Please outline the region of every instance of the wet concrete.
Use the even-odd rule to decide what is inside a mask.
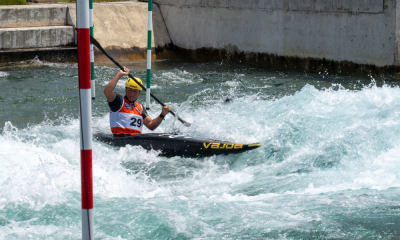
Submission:
[[[228,60],[239,61],[245,63],[250,63],[269,68],[290,69],[311,72],[323,72],[327,71],[331,73],[345,73],[362,72],[385,73],[393,73],[400,72],[400,66],[392,65],[382,66],[378,66],[371,64],[360,64],[349,61],[336,61],[323,58],[324,59],[312,58],[305,58],[293,56],[279,56],[274,54],[262,53],[257,53],[229,52],[224,49],[206,48],[194,49],[196,50],[182,48],[175,46],[176,57],[187,59],[191,61],[198,62]]]

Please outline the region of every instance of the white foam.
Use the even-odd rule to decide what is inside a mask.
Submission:
[[[200,75],[190,73],[184,70],[182,71],[175,69],[176,70],[166,72],[162,72],[160,75],[158,74],[153,73],[153,76],[154,80],[159,82],[164,83],[168,82],[168,84],[174,83],[175,84],[184,83],[188,83],[188,84],[196,82],[200,82],[204,80],[199,76]]]
[[[48,225],[41,225],[34,222],[38,220],[36,218],[26,221],[18,221],[20,222],[10,221],[6,226],[0,226],[0,239],[82,239],[82,228],[79,224],[72,226],[59,226],[55,225],[56,223]],[[94,239],[101,239],[120,240],[127,239],[120,236],[113,237],[99,231],[94,231]]]
[[[0,72],[0,77],[6,77],[10,74],[9,73],[1,71]]]
[[[222,84],[228,86],[232,87],[236,87],[240,85],[240,83],[236,81],[227,81]]]
[[[40,208],[47,204],[61,203],[65,201],[63,194],[67,191],[72,191],[80,188],[80,181],[76,178],[71,178],[78,170],[79,166],[74,162],[76,164],[71,164],[69,159],[67,159],[49,147],[38,146],[41,137],[46,138],[45,136],[39,136],[27,142],[23,140],[25,134],[19,134],[18,130],[13,132],[5,132],[0,138],[3,143],[0,148],[0,172],[0,198],[5,199],[7,203],[27,203],[36,208]],[[75,144],[64,139],[63,143]],[[78,150],[75,156],[79,156]],[[56,144],[61,144],[57,141]]]
[[[81,227],[75,226],[70,227],[60,226],[56,226],[52,224],[48,225],[44,225],[30,224],[37,219],[31,219],[33,220],[18,222],[12,221],[4,226],[0,226],[0,239],[46,239],[52,238],[56,239],[81,238]]]
[[[127,199],[139,199],[152,206],[168,203],[159,207],[165,209],[178,232],[191,233],[193,225],[199,224],[202,233],[216,234],[216,228],[205,223],[200,217],[186,209],[200,211],[214,206],[231,217],[239,211],[247,222],[254,215],[266,226],[291,228],[301,223],[322,219],[317,212],[310,214],[305,210],[307,204],[329,204],[330,198],[320,194],[345,192],[349,190],[384,190],[400,187],[397,158],[400,153],[400,125],[397,120],[400,115],[400,88],[386,86],[379,88],[373,85],[365,87],[359,91],[351,91],[338,84],[320,91],[310,84],[293,95],[271,100],[262,99],[258,95],[240,96],[234,91],[230,92],[232,101],[225,103],[219,98],[206,98],[200,106],[190,103],[213,93],[214,89],[207,89],[195,94],[181,105],[184,119],[192,123],[192,127],[186,128],[169,116],[156,132],[169,132],[175,128],[185,135],[248,143],[261,142],[263,147],[243,154],[213,156],[199,159],[178,157],[168,158],[158,156],[158,152],[131,146],[115,148],[94,140],[93,147],[93,174],[95,198],[102,203]],[[10,123],[6,123],[0,141],[4,143],[0,147],[0,207],[16,204],[25,204],[29,207],[40,211],[46,204],[55,205],[76,201],[69,195],[80,195],[79,123],[77,119],[66,119],[57,125],[49,121],[19,130]],[[0,237],[8,237],[12,228],[26,230],[21,236],[27,236],[37,231],[25,225],[8,224],[0,227]],[[93,126],[98,131],[109,132],[108,112],[100,117],[93,117]],[[159,107],[153,104],[149,114],[159,114]],[[59,228],[52,226],[48,229],[50,235]],[[185,209],[194,215],[185,218]],[[170,207],[177,202],[182,205]],[[226,208],[234,209],[230,213]]]

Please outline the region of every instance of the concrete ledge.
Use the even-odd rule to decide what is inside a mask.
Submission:
[[[15,28],[6,28],[0,29],[0,49],[11,49],[34,48],[39,48],[54,47],[59,46],[74,45],[75,41],[74,36],[74,28],[71,26],[51,26],[47,27],[37,27]]]
[[[66,5],[56,4],[41,4],[39,5],[12,5],[0,6],[0,28],[30,27],[41,26],[55,26],[66,25],[67,7]]]
[[[0,65],[8,65],[17,62],[26,61],[30,61],[34,59],[38,59],[42,61],[55,62],[77,62],[77,47],[54,47],[52,48],[42,48],[22,49],[4,50],[0,50]]]
[[[175,47],[177,57],[183,58],[195,62],[221,61],[222,59],[250,63],[270,68],[285,69],[296,69],[301,71],[314,72],[323,72],[327,71],[330,73],[344,73],[363,72],[386,73],[393,73],[400,72],[400,66],[390,65],[381,67],[371,64],[360,64],[349,61],[335,61],[323,58],[300,57],[286,56],[279,56],[274,54],[260,53],[249,53],[228,51],[225,49],[205,48],[201,48],[194,50]]]
[[[189,8],[195,7],[212,8],[222,8],[240,10],[285,11],[302,11],[325,12],[340,12],[363,13],[382,13],[384,10],[384,0],[306,0],[234,0],[224,1],[202,0],[157,0],[157,3],[161,5],[166,5]]]

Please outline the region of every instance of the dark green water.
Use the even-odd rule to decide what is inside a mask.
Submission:
[[[396,78],[390,75],[310,73],[259,68],[255,66],[231,62],[192,63],[179,60],[153,62],[152,92],[193,126],[187,128],[169,116],[155,132],[175,132],[194,137],[214,138],[246,143],[261,142],[263,147],[241,154],[200,158],[162,157],[155,151],[148,152],[138,147],[129,146],[119,149],[93,141],[95,239],[397,239],[400,234],[400,181],[398,157],[400,153],[400,92]],[[72,64],[56,64],[34,61],[28,64],[0,68],[1,102],[0,171],[0,239],[81,239],[78,83],[77,66]],[[102,92],[109,80],[117,73],[117,68],[111,67],[96,67],[96,99],[93,103],[93,131],[110,132],[108,122],[108,108]],[[127,64],[135,76],[145,79],[145,62]],[[161,107],[152,101],[150,115],[154,117],[160,113]],[[123,94],[124,80],[115,89]],[[145,97],[143,92],[139,100],[144,101]]]

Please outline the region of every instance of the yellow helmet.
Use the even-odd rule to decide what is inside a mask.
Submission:
[[[126,86],[124,87],[134,89],[141,91],[142,91],[142,89],[132,78],[128,78],[127,82],[126,80]],[[136,77],[135,76],[135,80],[139,82],[141,84],[143,84],[141,79]]]

